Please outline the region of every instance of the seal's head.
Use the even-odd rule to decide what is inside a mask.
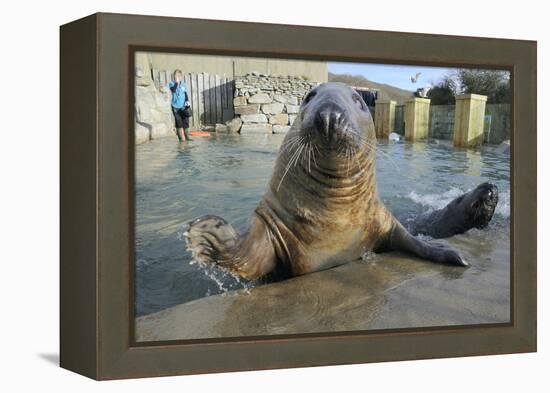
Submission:
[[[374,196],[376,188],[375,176],[371,176],[374,172],[376,141],[373,119],[366,104],[358,93],[346,84],[330,82],[318,85],[305,96],[301,104],[300,110],[281,146],[271,183],[274,194],[282,190],[283,184],[288,187],[288,197],[293,193],[292,186],[304,187],[303,177],[316,177],[319,189],[315,192],[328,194],[343,193],[342,187],[348,187],[353,192],[352,188],[369,188]],[[307,171],[308,175],[300,174]],[[285,184],[285,179],[290,180]]]
[[[456,212],[462,212],[468,225],[479,229],[485,228],[491,220],[498,202],[498,189],[496,185],[489,183],[482,183],[471,191],[454,200],[451,204],[456,206]]]
[[[345,154],[346,148],[357,149],[361,148],[368,149],[373,149],[376,142],[373,120],[368,108],[362,98],[354,89],[343,83],[329,82],[319,85],[310,91],[303,100],[300,110],[301,132],[304,137],[313,141],[320,150],[334,154]]]

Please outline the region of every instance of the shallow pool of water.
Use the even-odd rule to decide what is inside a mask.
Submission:
[[[189,145],[179,144],[175,138],[160,139],[136,147],[136,316],[145,315],[196,299],[252,286],[214,268],[205,268],[193,263],[182,237],[182,228],[186,221],[204,214],[221,215],[241,231],[246,230],[248,219],[265,190],[283,135],[240,136],[236,135],[220,135],[209,138],[195,138]],[[379,194],[386,205],[402,221],[413,219],[416,214],[442,207],[457,196],[485,181],[489,181],[499,186],[500,198],[496,213],[488,228],[459,236],[456,244],[466,247],[469,255],[482,254],[476,250],[478,239],[481,244],[499,243],[499,247],[508,247],[509,227],[509,189],[510,167],[508,152],[502,146],[487,146],[474,150],[454,149],[446,143],[421,142],[417,143],[390,142],[378,144],[377,175]],[[502,266],[503,274],[508,274],[507,263]]]

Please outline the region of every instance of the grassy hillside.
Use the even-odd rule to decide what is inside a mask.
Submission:
[[[374,88],[379,90],[378,98],[382,100],[390,99],[396,101],[398,104],[402,104],[410,98],[413,97],[413,92],[385,84],[371,81],[361,75],[339,74],[328,73],[328,81],[335,82],[342,82],[353,86]]]

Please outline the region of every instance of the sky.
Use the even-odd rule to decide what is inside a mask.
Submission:
[[[357,63],[330,62],[328,65],[329,72],[341,74],[361,75],[374,82],[383,83],[411,91],[415,91],[419,88],[424,87],[429,83],[437,83],[440,78],[449,72],[457,69],[437,67],[396,65]],[[420,72],[421,74],[416,83],[411,83],[411,77]]]

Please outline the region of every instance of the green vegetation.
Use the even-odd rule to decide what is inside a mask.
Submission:
[[[479,94],[488,96],[487,103],[489,104],[510,103],[511,93],[511,89],[508,71],[492,70],[464,69],[460,69],[445,76],[433,86],[427,96],[432,100],[432,105],[445,105],[454,104],[456,95],[461,94]]]
[[[456,92],[458,91],[458,87],[456,82],[451,76],[447,75],[440,80],[428,93],[428,96],[431,100],[431,104],[436,105],[454,105]]]

